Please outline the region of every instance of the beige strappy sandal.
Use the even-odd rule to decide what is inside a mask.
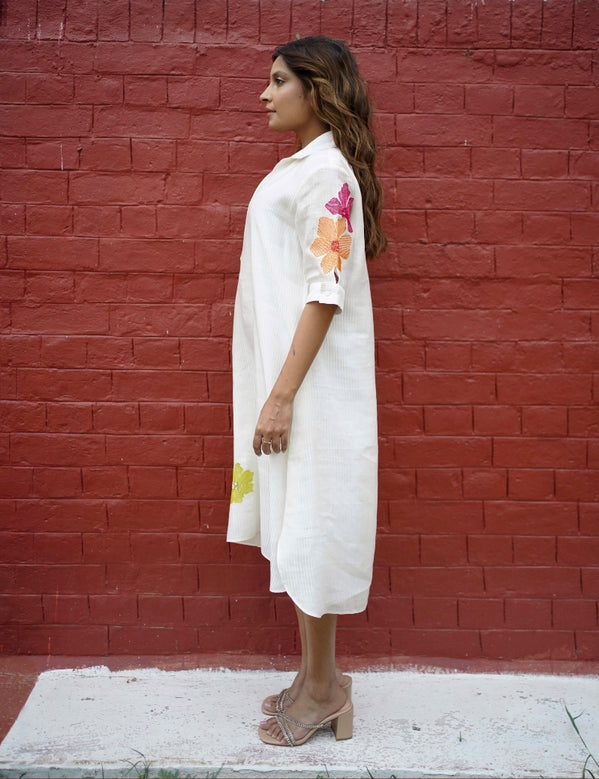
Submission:
[[[289,693],[289,688],[285,688],[277,695],[273,695],[269,696],[263,701],[261,709],[262,713],[268,716],[274,716],[275,714],[284,712],[285,706],[296,701]],[[352,678],[346,675],[346,680],[344,684],[340,685],[344,691],[348,701],[352,701]],[[271,701],[273,705],[274,709],[268,709],[267,706]]]
[[[318,730],[326,728],[330,724],[337,740],[351,739],[353,734],[353,704],[347,700],[343,707],[317,724],[305,724],[297,721],[287,715],[283,711],[273,715],[285,738],[284,742],[277,740],[261,727],[258,728],[258,735],[263,742],[271,745],[296,747],[306,743]],[[296,739],[291,731],[290,724],[308,730],[307,734],[300,739]]]

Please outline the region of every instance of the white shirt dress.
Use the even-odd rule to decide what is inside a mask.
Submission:
[[[290,157],[281,160],[258,186],[248,206],[234,314],[233,363],[234,467],[227,541],[259,546],[271,565],[270,590],[286,593],[304,613],[317,617],[327,613],[355,613],[365,610],[372,576],[377,510],[377,430],[372,307],[365,255],[361,194],[353,172],[328,131]],[[322,346],[295,397],[288,450],[284,453],[256,456],[251,446],[258,417],[286,359],[303,307],[312,300],[338,306]]]

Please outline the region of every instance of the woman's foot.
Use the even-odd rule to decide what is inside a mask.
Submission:
[[[279,712],[278,705],[285,709],[296,700],[303,685],[305,673],[298,672],[291,686],[282,690],[280,694],[271,695],[264,699],[261,710],[264,714],[273,715]],[[336,669],[337,682],[344,691],[348,699],[351,700],[351,690],[352,680],[350,676],[344,674],[338,669]]]
[[[327,690],[312,689],[310,694],[304,685],[295,701],[285,708],[284,716],[293,741],[304,742],[310,730],[302,727],[295,723],[303,723],[314,727],[339,711],[343,711],[348,703],[346,694],[339,684],[335,684]],[[260,723],[260,730],[267,735],[276,743],[283,745],[289,744],[289,739],[275,716]]]

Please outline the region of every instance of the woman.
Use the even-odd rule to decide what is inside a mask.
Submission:
[[[315,732],[331,723],[337,738],[351,738],[353,709],[348,697],[350,681],[335,668],[336,615],[361,612],[366,606],[371,579],[376,525],[377,481],[377,441],[372,312],[366,261],[385,250],[386,241],[379,224],[382,202],[380,185],[374,173],[375,141],[369,126],[371,107],[353,56],[344,43],[323,37],[310,37],[290,42],[274,51],[269,83],[260,98],[267,112],[270,130],[296,133],[300,151],[280,161],[256,189],[248,209],[235,309],[233,343],[234,473],[227,541],[260,546],[271,567],[270,590],[289,594],[297,613],[302,649],[301,667],[291,687],[265,699],[262,712],[274,715],[260,724],[259,737],[266,743],[292,747],[306,742]]]

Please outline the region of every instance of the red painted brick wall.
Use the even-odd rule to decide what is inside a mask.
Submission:
[[[1,650],[6,653],[113,654],[236,651],[272,653],[298,650],[292,610],[285,599],[268,595],[266,566],[256,551],[224,542],[231,463],[230,358],[231,315],[245,208],[252,189],[290,143],[268,132],[257,99],[269,69],[271,47],[296,35],[322,32],[350,41],[376,98],[390,251],[370,266],[376,315],[381,450],[379,539],[372,595],[367,613],[340,621],[340,652],[387,656],[590,659],[599,657],[599,362],[598,358],[599,128],[598,72],[599,6],[595,0],[462,1],[450,0],[5,0],[1,5],[0,77],[2,389],[0,438],[2,491],[0,590]]]

